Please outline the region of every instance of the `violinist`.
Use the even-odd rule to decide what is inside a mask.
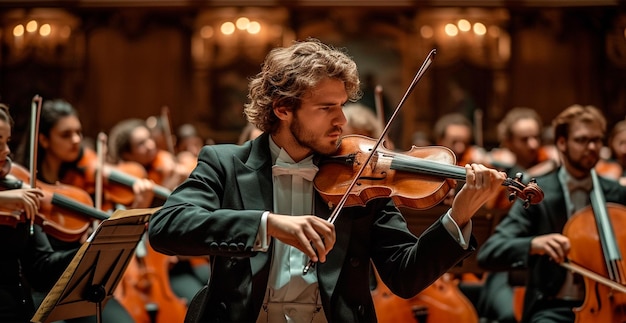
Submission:
[[[470,163],[481,163],[485,160],[486,154],[483,148],[473,145],[473,140],[472,125],[471,121],[460,113],[451,113],[442,116],[438,119],[433,128],[434,141],[437,145],[450,148],[456,156],[457,165],[463,166]]]
[[[176,164],[176,160],[166,151],[158,149],[150,131],[142,119],[126,119],[118,123],[111,129],[109,139],[109,155],[111,160],[116,163],[133,162],[143,166],[148,174],[158,172],[163,181],[156,183],[168,187],[176,187],[186,176]],[[190,300],[208,279],[209,268],[206,264],[196,272],[187,259],[177,259],[169,269],[169,280],[172,290],[177,296]],[[155,201],[152,206],[158,205],[162,201]],[[161,166],[164,169],[156,169]]]
[[[175,156],[171,153],[165,150],[159,149],[154,139],[151,132],[146,125],[144,120],[132,118],[120,121],[111,130],[109,134],[108,147],[108,155],[112,163],[117,164],[125,162],[137,163],[143,167],[147,173],[148,178],[153,180],[156,184],[161,185],[169,189],[174,189],[185,179],[189,172],[188,168],[177,163]]]
[[[359,99],[359,78],[355,62],[343,52],[311,39],[273,50],[267,56],[260,73],[251,80],[245,113],[249,121],[263,131],[262,135],[241,145],[206,145],[200,153],[197,168],[169,197],[163,207],[152,216],[149,225],[150,242],[156,250],[169,255],[211,255],[212,272],[205,296],[189,306],[200,310],[190,314],[199,321],[318,322],[336,321],[343,322],[376,321],[376,316],[369,288],[369,264],[373,262],[382,279],[396,295],[408,298],[417,294],[471,252],[477,245],[471,235],[471,218],[484,202],[491,197],[505,175],[477,164],[466,166],[467,185],[458,194],[452,208],[418,238],[409,231],[403,218],[391,199],[382,198],[369,201],[366,206],[346,207],[334,223],[327,221],[330,211],[311,182],[320,166],[318,160],[337,151],[346,118],[342,110],[345,103]],[[318,264],[303,271],[309,260]]]
[[[478,262],[481,267],[490,270],[509,270],[515,268],[528,268],[522,322],[574,322],[575,315],[572,309],[582,304],[585,292],[583,282],[580,276],[564,269],[558,264],[565,261],[570,250],[570,240],[562,234],[564,226],[572,214],[589,204],[589,193],[592,187],[591,172],[599,160],[606,129],[606,121],[600,110],[592,106],[573,105],[561,112],[553,121],[555,143],[562,161],[562,166],[547,174],[537,178],[537,182],[546,194],[543,202],[525,209],[518,203],[514,204],[507,215],[497,226],[493,235],[489,237],[478,253]],[[625,203],[626,199],[626,188],[611,180],[600,177],[601,187],[607,202]]]
[[[81,173],[85,171],[78,166],[84,155],[82,126],[77,112],[69,102],[61,99],[46,100],[42,105],[39,125],[37,173],[38,180],[50,184],[62,183],[70,185],[75,183],[66,181],[69,173]],[[132,322],[126,311],[113,299],[108,302],[103,311],[103,318],[120,322]],[[69,242],[62,241],[48,234],[52,247],[56,250],[72,250],[80,247],[83,241]],[[95,322],[96,315],[87,317],[71,319],[67,322]],[[36,300],[41,301],[46,294],[36,293]],[[78,187],[83,190],[93,192],[93,188]]]
[[[0,251],[2,255],[0,262],[0,322],[29,322],[35,311],[31,288],[39,290],[47,290],[55,283],[72,259],[77,250],[54,251],[50,245],[46,235],[38,225],[34,224],[34,232],[30,234],[29,221],[34,217],[38,211],[43,194],[41,189],[17,189],[0,191],[0,198],[2,225],[0,225]],[[8,169],[10,161],[8,157],[10,150],[8,144],[11,137],[11,130],[13,123],[6,105],[0,103],[0,163],[3,169]],[[27,221],[17,221],[16,216]],[[12,175],[3,174],[8,177]]]
[[[343,135],[354,134],[361,135],[372,138],[377,138],[381,136],[383,124],[381,125],[376,116],[372,111],[372,109],[358,103],[352,103],[344,105],[343,112],[346,118],[346,124],[343,128]]]
[[[195,157],[197,157],[202,147],[204,146],[205,142],[194,125],[188,123],[180,126],[177,131],[175,147],[176,153],[180,158],[181,153],[182,154],[188,153]]]
[[[492,150],[489,157],[492,165],[502,168],[512,177],[519,172],[524,173],[523,177],[527,179],[541,175],[551,171],[558,166],[559,162],[558,157],[552,150],[556,149],[549,145],[542,144],[542,119],[534,109],[523,107],[515,107],[509,111],[498,125],[497,129],[499,141],[501,142],[501,147]]]
[[[480,147],[473,145],[472,122],[461,113],[450,113],[442,116],[438,119],[433,128],[433,135],[435,144],[439,146],[447,147],[455,154],[457,165],[462,166],[473,163],[482,163],[487,153]],[[459,182],[456,188],[449,191],[447,197],[443,202],[449,206],[452,202],[456,193],[464,183]]]
[[[490,152],[491,164],[496,165],[504,170],[509,177],[515,177],[518,172],[524,173],[523,180],[527,181],[532,177],[538,176],[543,169],[552,170],[556,165],[556,161],[543,159],[540,155],[540,150],[542,146],[541,134],[542,128],[542,119],[535,110],[525,107],[515,107],[509,111],[497,126],[498,136],[502,146]],[[487,274],[478,302],[477,308],[483,318],[501,323],[517,322],[513,308],[513,289],[510,283],[513,279],[525,275],[525,269],[514,271],[491,272]],[[493,207],[508,208],[510,203],[506,194],[501,194],[496,199]],[[536,166],[545,163],[548,167]]]

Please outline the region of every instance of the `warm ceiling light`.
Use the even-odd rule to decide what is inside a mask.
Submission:
[[[250,23],[250,20],[246,17],[241,17],[236,20],[236,27],[240,30],[246,30],[248,27]]]
[[[203,26],[200,31],[200,34],[201,38],[205,39],[209,39],[210,38],[214,35],[214,31],[212,27],[210,26]]]
[[[475,34],[480,35],[485,35],[485,34],[487,30],[484,24],[480,23],[475,23],[473,27],[473,30]]]
[[[488,28],[488,32],[490,35],[491,36],[496,38],[500,36],[500,28],[497,26],[496,26],[493,25]]]
[[[466,32],[470,30],[471,29],[471,25],[469,21],[465,19],[460,19],[457,24],[458,27],[460,31]]]
[[[50,35],[51,33],[51,28],[50,24],[43,24],[40,28],[39,33],[42,37],[46,37]]]
[[[428,25],[425,25],[420,28],[420,33],[423,38],[428,39],[432,38],[434,36],[434,32],[432,28]]]
[[[235,30],[235,25],[231,22],[224,22],[221,26],[221,28],[220,29],[223,34],[228,35],[233,34]]]
[[[251,34],[257,34],[260,32],[261,28],[261,26],[259,22],[255,21],[251,21],[248,26],[247,29],[247,31]]]
[[[32,20],[28,22],[26,26],[26,31],[31,33],[36,31],[38,26],[37,21],[33,20]]]
[[[458,28],[453,24],[450,23],[445,25],[445,33],[449,36],[453,37],[457,35],[458,33]]]
[[[13,32],[14,37],[20,37],[24,35],[24,30],[25,32],[24,26],[21,24],[19,24],[14,27]]]
[[[65,26],[63,27],[62,27],[59,33],[62,38],[66,39],[70,37],[71,33],[71,28],[69,26]]]

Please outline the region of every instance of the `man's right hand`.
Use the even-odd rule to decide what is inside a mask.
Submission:
[[[298,249],[307,255],[313,261],[325,262],[327,253],[333,248],[336,239],[336,235],[334,225],[327,221],[318,217],[312,215],[294,216],[283,215],[270,213],[267,218],[267,231],[269,235],[274,237],[279,240]]]
[[[570,243],[569,238],[561,234],[557,233],[550,234],[534,237],[531,241],[530,255],[544,255],[546,254],[557,263],[562,263],[566,258],[571,246]]]

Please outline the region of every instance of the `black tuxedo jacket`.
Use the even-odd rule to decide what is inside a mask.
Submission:
[[[255,321],[261,308],[266,290],[270,266],[271,252],[254,252],[253,248],[263,212],[273,210],[273,197],[269,135],[265,134],[241,146],[233,145],[205,146],[200,153],[197,166],[186,181],[172,193],[162,208],[151,217],[149,224],[149,239],[155,250],[172,255],[211,255],[212,274],[204,303],[201,321],[221,321],[234,322]],[[469,254],[476,245],[473,237],[468,250],[463,250],[438,220],[419,239],[410,232],[402,215],[390,199],[377,199],[362,207],[345,208],[335,222],[337,240],[325,263],[317,263],[317,273],[323,307],[328,320],[346,322],[375,321],[376,317],[369,289],[369,265],[372,260],[385,283],[397,294],[404,297],[412,297]],[[320,197],[316,196],[315,215],[327,219],[331,212]]]

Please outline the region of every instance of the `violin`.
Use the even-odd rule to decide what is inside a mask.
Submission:
[[[108,214],[92,207],[93,202],[88,193],[79,188],[62,184],[47,184],[38,180],[35,185],[42,190],[44,195],[41,201],[40,209],[35,218],[35,223],[39,224],[46,233],[62,241],[71,242],[79,241],[80,239],[89,228],[93,219],[102,220],[109,218]],[[6,176],[0,179],[0,189],[17,189],[27,187],[24,183],[29,181],[30,175],[28,171],[23,167],[17,164],[12,164],[9,172],[15,179]],[[20,222],[25,222],[25,218],[21,216],[19,218],[14,216],[14,221],[6,222],[9,217],[3,217],[4,225],[15,225]]]
[[[455,180],[465,180],[466,168],[455,165],[455,155],[449,148],[436,146],[420,147],[413,146],[409,152],[399,153],[382,148],[376,151],[370,163],[364,164],[374,145],[374,139],[358,135],[349,135],[342,138],[337,153],[320,161],[319,170],[314,180],[314,187],[329,205],[337,205],[349,185],[355,178],[356,170],[363,168],[362,173],[357,180],[345,203],[345,206],[364,205],[371,199],[382,197],[391,197],[397,205],[417,209],[426,209],[436,205],[444,199],[451,188],[455,187]],[[540,203],[543,198],[543,193],[533,180],[525,186],[520,178],[512,179],[508,178],[502,185],[510,189],[509,199],[513,200],[517,197],[523,200],[525,205]]]
[[[148,174],[143,166],[135,162],[124,161],[116,165],[104,165],[103,169],[104,185],[104,199],[110,201],[124,205],[130,205],[134,199],[134,194],[131,188],[137,179],[142,178],[148,178]],[[61,181],[77,187],[83,187],[88,192],[92,194],[95,192],[97,162],[97,154],[92,150],[84,147],[82,156],[77,163],[77,167],[67,172]],[[159,185],[154,185],[153,190],[156,197],[165,200],[172,192],[168,189]]]

